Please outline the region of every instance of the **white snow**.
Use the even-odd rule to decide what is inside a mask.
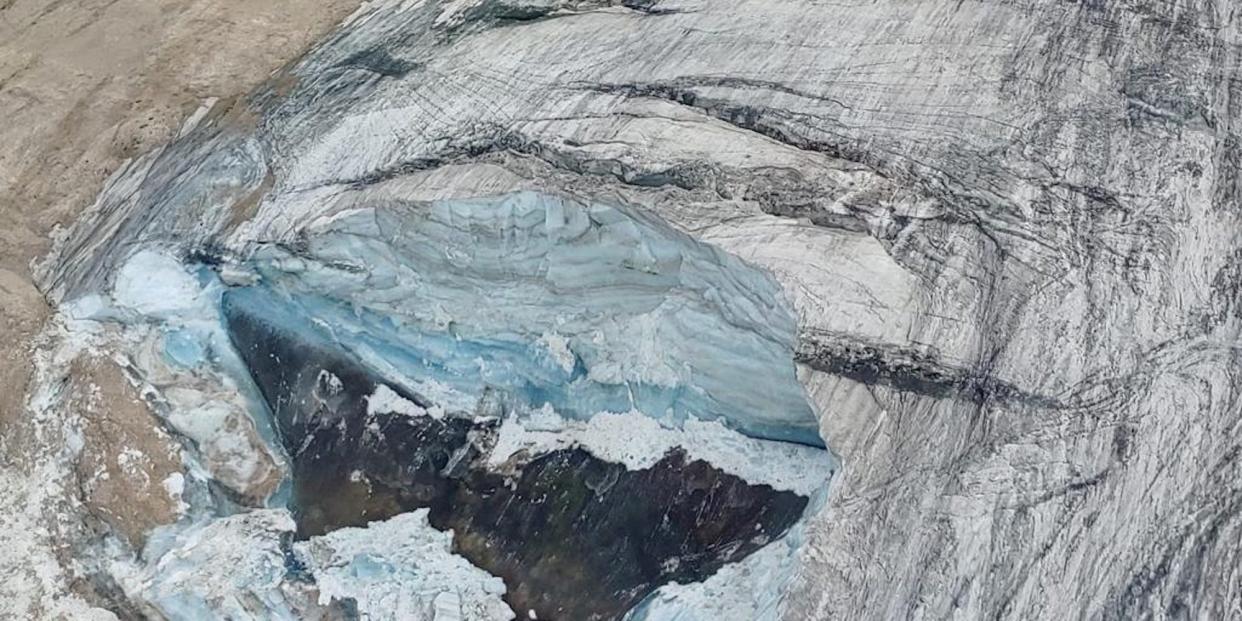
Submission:
[[[174,472],[164,479],[162,485],[167,494],[177,503],[177,511],[179,515],[184,515],[190,506],[184,502],[183,497],[185,489],[185,482],[184,475],[179,472]]]
[[[365,528],[344,528],[294,545],[296,555],[317,578],[320,605],[336,599],[353,598],[363,619],[407,619],[413,621],[507,621],[516,617],[502,599],[506,589],[502,580],[483,571],[451,552],[453,534],[432,529],[427,520],[428,510],[422,509],[380,522],[372,522]]]
[[[319,383],[326,387],[329,395],[335,395],[340,393],[344,388],[343,383],[338,376],[326,370],[321,369],[317,378]]]
[[[826,485],[834,469],[833,457],[826,451],[816,447],[752,438],[730,429],[719,421],[687,420],[682,429],[665,427],[658,421],[638,411],[620,413],[602,412],[585,421],[569,420],[558,415],[551,407],[546,406],[523,420],[511,415],[502,422],[496,443],[489,457],[489,465],[499,466],[523,450],[533,454],[578,446],[603,460],[624,465],[631,470],[651,468],[671,450],[680,447],[685,451],[689,460],[703,460],[752,484],[762,484],[808,496]]]
[[[156,251],[144,249],[131,256],[124,264],[116,275],[112,295],[117,305],[156,318],[166,318],[199,308],[202,304],[201,293],[202,288],[190,273],[172,256]]]
[[[660,588],[626,617],[626,621],[776,621],[783,618],[783,594],[793,571],[796,560],[796,539],[792,533],[788,537],[769,544],[739,562],[726,565],[702,582],[685,584],[669,583]]]
[[[367,415],[372,416],[379,413],[399,414],[412,417],[427,416],[437,419],[443,418],[444,414],[443,409],[436,407],[426,409],[401,396],[386,385],[380,383],[367,399]]]
[[[556,332],[546,332],[536,341],[545,348],[554,362],[567,374],[572,372],[574,367],[576,358],[570,348],[570,340],[564,336]]]
[[[209,113],[219,100],[217,97],[207,97],[201,102],[199,106],[182,125],[178,132],[177,137],[180,138],[188,134],[196,128],[199,124]]]
[[[154,604],[170,619],[231,618],[236,619],[297,619],[298,602],[290,601],[290,592],[282,588],[287,574],[282,538],[295,530],[294,520],[286,510],[267,509],[206,521],[177,534],[171,541],[171,546],[148,565],[139,568],[120,560],[113,564],[112,571],[130,597],[140,597]]]

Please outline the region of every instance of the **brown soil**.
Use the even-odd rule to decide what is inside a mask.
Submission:
[[[356,8],[360,0],[329,0],[312,3],[281,0],[0,0],[0,241],[0,395],[12,398],[0,399],[0,427],[17,421],[30,371],[28,344],[49,311],[31,282],[29,262],[47,251],[52,227],[69,223],[92,202],[105,179],[125,160],[167,140],[205,97],[232,97],[248,91],[301,52]]]
[[[92,358],[75,361],[69,383],[69,409],[81,418],[82,433],[91,440],[84,444],[77,466],[77,478],[83,501],[93,515],[107,523],[136,549],[141,549],[147,531],[156,526],[173,522],[178,516],[178,496],[174,496],[165,485],[170,476],[183,472],[179,445],[161,426],[146,404],[129,384],[118,366],[112,360]]]

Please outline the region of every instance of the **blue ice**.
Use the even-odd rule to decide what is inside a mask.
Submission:
[[[637,410],[676,427],[688,417],[719,419],[748,435],[822,446],[816,418],[795,375],[792,349],[797,331],[794,317],[777,283],[765,272],[643,214],[624,208],[522,191],[492,198],[374,206],[340,214],[313,228],[296,246],[267,246],[254,253],[249,266],[262,276],[258,284],[229,290],[226,303],[246,305],[271,321],[315,340],[335,343],[383,377],[453,411],[477,413],[483,401],[518,413],[550,405],[566,417],[587,418],[599,412]]]

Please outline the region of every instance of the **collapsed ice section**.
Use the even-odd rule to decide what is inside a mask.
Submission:
[[[506,621],[516,616],[501,598],[507,588],[502,580],[479,569],[451,552],[453,533],[437,531],[428,524],[427,509],[395,516],[387,521],[370,523],[366,528],[346,528],[293,545],[297,558],[315,576],[321,605],[328,605],[335,601],[352,601],[362,619],[424,619],[438,621]]]
[[[284,509],[263,509],[198,523],[178,532],[160,534],[148,551],[154,558],[144,568],[118,562],[113,568],[120,585],[132,598],[151,604],[161,617],[195,621],[227,618],[237,620],[331,618],[402,619],[437,621],[506,621],[516,617],[501,598],[505,591],[504,583],[451,552],[453,533],[437,531],[428,525],[425,510],[405,514],[361,528],[348,528],[294,543],[294,521]]]
[[[552,521],[543,510],[543,486],[566,500],[563,508],[607,506],[605,514],[669,516],[664,506],[709,507],[709,515],[691,512],[694,529],[731,534],[712,556],[670,545],[631,556],[669,560],[652,571],[635,561],[625,598],[605,589],[578,607],[625,610],[663,584],[635,613],[677,619],[724,592],[748,593],[756,611],[768,611],[786,582],[796,540],[781,536],[828,480],[833,466],[791,362],[796,325],[777,285],[765,272],[628,209],[532,193],[430,203],[370,203],[314,221],[293,243],[259,244],[240,256],[175,255],[151,246],[131,254],[105,293],[77,300],[66,309],[77,319],[118,323],[135,370],[168,423],[194,446],[192,511],[144,552],[151,565],[117,569],[127,593],[171,618],[297,616],[317,605],[369,609],[373,618],[395,617],[404,606],[427,618],[504,618],[541,604],[527,593],[548,568],[595,558],[564,549],[564,538],[539,548],[513,527],[470,514],[472,493],[504,488],[517,499],[508,514]],[[452,456],[474,455],[467,469],[436,465],[436,485],[455,492],[451,504],[402,501],[365,529],[353,514],[307,543],[293,544],[304,524],[287,522],[306,512],[298,481],[337,482],[326,467],[395,447],[427,430],[454,431]],[[346,484],[403,498],[419,496],[402,485],[426,442],[379,461],[350,462]],[[609,551],[619,527],[609,515],[595,515],[588,530],[568,508],[555,518]],[[323,454],[278,425],[285,409],[334,424],[307,427],[337,453]],[[315,379],[305,395],[267,376],[266,367]],[[352,444],[340,441],[354,425],[369,430],[377,420],[399,426]],[[479,592],[460,602],[441,590],[468,573]],[[449,552],[448,528],[466,543]],[[612,561],[596,573],[619,573]],[[692,496],[699,505],[665,500]],[[656,539],[642,525],[644,546]]]
[[[792,351],[797,326],[776,282],[765,273],[728,254],[625,208],[527,192],[491,198],[373,206],[337,213],[311,224],[297,243],[260,247],[248,262],[260,277],[257,284],[229,291],[225,300],[294,328],[319,331],[389,381],[450,412],[493,415],[553,408],[559,415],[585,420],[601,412],[638,412],[676,428],[690,420],[719,421],[749,436],[823,446],[815,417],[795,376]]]
[[[224,287],[212,270],[196,265],[187,265],[159,248],[143,248],[132,254],[116,273],[113,285],[105,295],[94,294],[65,305],[67,314],[79,322],[106,323],[119,328],[119,344],[149,400],[172,430],[194,445],[195,470],[223,487],[233,499],[252,506],[262,505],[282,478],[282,461],[262,415],[262,404],[251,395],[246,370],[230,343],[219,309]]]
[[[478,567],[503,578],[510,589],[504,600],[523,615],[533,610],[540,619],[615,620],[664,583],[702,581],[726,564],[739,561],[787,531],[803,514],[808,498],[791,491],[822,486],[828,477],[826,451],[808,445],[750,438],[719,423],[688,420],[682,429],[669,429],[642,413],[600,413],[584,421],[562,419],[547,403],[540,412],[503,420],[450,415],[374,375],[311,325],[292,332],[261,307],[244,310],[226,299],[224,311],[230,334],[268,405],[291,467],[291,506],[300,536],[316,536],[426,508],[431,526],[457,535],[456,551]]]
[[[289,581],[287,561],[294,524],[286,510],[258,510],[199,523],[182,531],[156,537],[148,551],[152,560],[142,568],[116,563],[112,573],[130,597],[153,606],[164,618],[191,620],[228,618],[242,620],[302,618],[303,607],[298,605],[305,597],[302,586]]]

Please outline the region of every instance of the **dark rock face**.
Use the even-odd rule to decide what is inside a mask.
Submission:
[[[674,450],[648,470],[631,471],[575,448],[535,456],[510,473],[488,469],[485,456],[496,423],[367,411],[366,399],[382,381],[310,331],[292,332],[226,294],[224,307],[230,335],[272,412],[280,439],[291,460],[295,520],[302,538],[427,507],[433,527],[454,530],[456,551],[478,566],[503,578],[508,586],[507,601],[520,614],[533,609],[541,619],[617,619],[661,584],[704,580],[725,564],[739,560],[785,532],[803,514],[807,498],[745,481]],[[417,395],[401,395],[418,403]]]
[[[516,610],[536,609],[541,619],[602,619],[619,617],[661,583],[702,581],[726,563],[740,560],[786,530],[801,514],[807,499],[788,492],[776,492],[723,473],[702,461],[687,462],[681,452],[672,452],[652,468],[636,472],[597,459],[580,449],[550,452],[528,464],[514,481],[475,468],[444,505],[432,507],[431,523],[459,532],[458,547],[464,556],[504,578],[511,587],[508,599]]]

